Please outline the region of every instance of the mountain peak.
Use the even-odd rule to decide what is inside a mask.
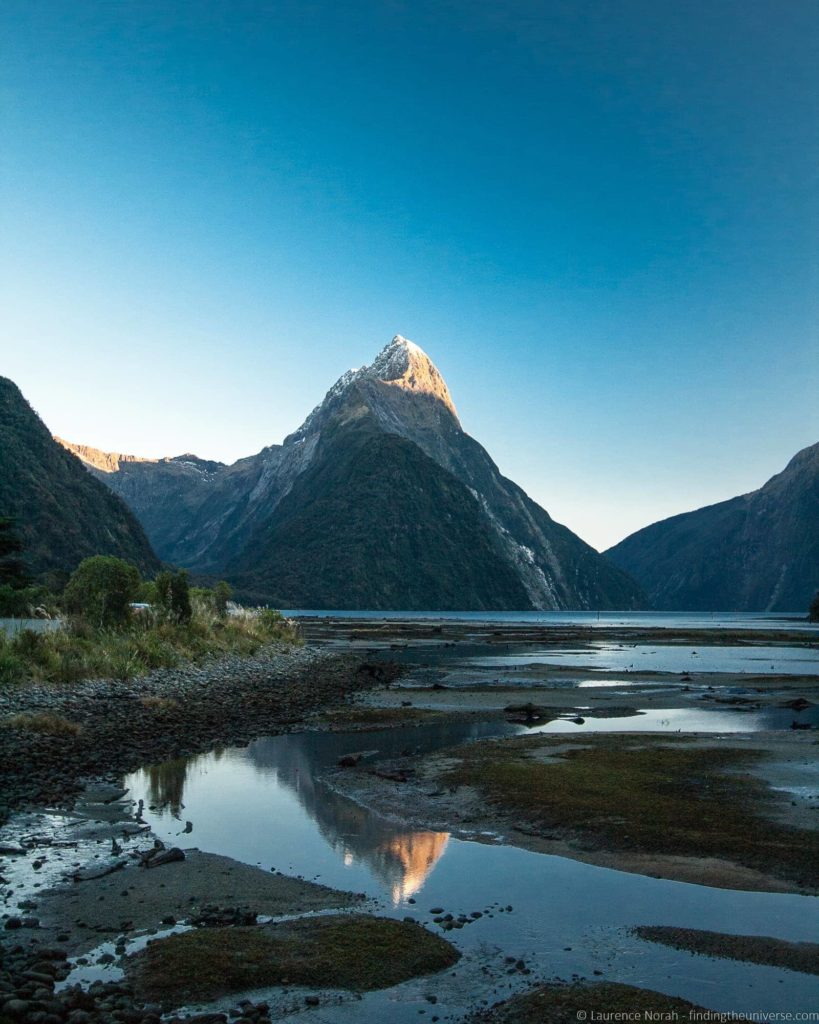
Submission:
[[[457,422],[458,417],[453,401],[443,377],[427,354],[416,344],[400,335],[395,335],[370,364],[354,369],[347,370],[328,391],[324,399],[307,418],[298,431],[286,438],[285,442],[302,440],[323,421],[323,413],[337,405],[354,385],[369,385],[371,392],[376,391],[380,386],[430,397],[440,402]]]
[[[442,402],[449,410],[453,416],[457,416],[454,404],[444,379],[426,352],[416,344],[400,335],[396,335],[388,345],[384,347],[371,364],[356,371],[355,378],[375,380],[413,392],[432,396]]]

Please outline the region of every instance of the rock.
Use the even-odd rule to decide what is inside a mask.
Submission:
[[[86,869],[75,872],[72,877],[75,882],[89,881],[99,879],[122,869],[126,866],[126,860],[120,860],[113,863],[97,868]]]
[[[29,1002],[17,998],[6,1001],[2,1006],[3,1014],[12,1019],[21,1020],[27,1017],[29,1009]]]
[[[159,851],[152,857],[145,861],[144,867],[153,868],[176,862],[185,860],[185,852],[179,848],[174,847],[166,850]]]

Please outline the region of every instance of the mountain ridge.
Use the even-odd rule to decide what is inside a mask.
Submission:
[[[757,489],[644,527],[608,550],[605,554],[644,586],[654,607],[667,610],[799,611],[807,605],[819,585],[819,442],[796,453],[782,470]]]
[[[23,556],[35,577],[59,587],[82,559],[95,554],[108,554],[126,558],[147,573],[159,569],[159,563],[140,524],[122,500],[85,471],[73,456],[57,443],[15,383],[0,376],[0,514],[13,517],[24,542]]]
[[[118,461],[115,473],[99,455],[85,461],[90,470],[127,500],[164,558],[204,573],[249,572],[242,551],[267,549],[259,539],[278,529],[277,509],[301,477],[327,456],[326,438],[345,435],[358,445],[357,427],[366,422],[372,440],[378,434],[397,436],[418,449],[437,469],[414,457],[408,459],[431,488],[450,496],[456,490],[453,480],[464,487],[478,505],[481,522],[492,532],[494,548],[504,564],[511,565],[524,590],[528,608],[636,607],[644,600],[634,582],[536,504],[517,485],[503,477],[484,448],[462,429],[448,386],[432,361],[420,347],[397,334],[370,364],[341,376],[296,431],[253,456],[203,473],[204,459],[191,469],[180,456],[156,461]],[[269,586],[276,588],[276,566],[272,563],[254,576],[259,582],[267,571]],[[392,499],[400,505],[409,503],[408,476]],[[338,499],[338,509],[355,518],[352,501]],[[476,544],[483,550],[479,525],[468,515]],[[492,595],[472,593],[478,606],[487,607]],[[344,532],[352,523],[327,524]],[[405,518],[405,531],[414,525]],[[377,571],[370,565],[359,572]],[[78,455],[82,446],[70,446]],[[438,527],[454,529],[452,522]]]

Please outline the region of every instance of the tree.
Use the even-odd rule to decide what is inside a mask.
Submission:
[[[99,555],[83,560],[68,581],[63,597],[66,610],[87,618],[93,625],[102,626],[121,625],[130,618],[130,604],[138,595],[141,579],[137,567],[117,557]]]
[[[213,589],[213,600],[215,609],[217,614],[220,618],[224,618],[227,613],[227,606],[233,592],[230,584],[223,580],[216,583]]]
[[[189,579],[187,570],[179,570],[175,572],[168,570],[164,570],[158,574],[154,581],[157,595],[157,603],[168,619],[178,622],[189,622],[192,616]]]
[[[809,607],[809,621],[814,622],[819,622],[819,591],[817,591]]]
[[[19,556],[24,546],[13,519],[9,517],[0,517],[0,585],[7,585],[14,589],[26,587],[30,581],[24,560]]]

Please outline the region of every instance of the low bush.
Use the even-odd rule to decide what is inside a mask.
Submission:
[[[149,611],[134,616],[120,628],[95,628],[82,617],[68,618],[63,628],[41,633],[25,630],[8,639],[0,631],[0,685],[13,685],[29,680],[69,683],[86,678],[105,678],[127,681],[154,669],[173,667],[187,661],[199,662],[207,658],[231,653],[248,657],[268,643],[299,643],[295,626],[278,613],[265,610],[221,618],[210,600],[193,597],[191,618],[186,621],[174,621]]]

